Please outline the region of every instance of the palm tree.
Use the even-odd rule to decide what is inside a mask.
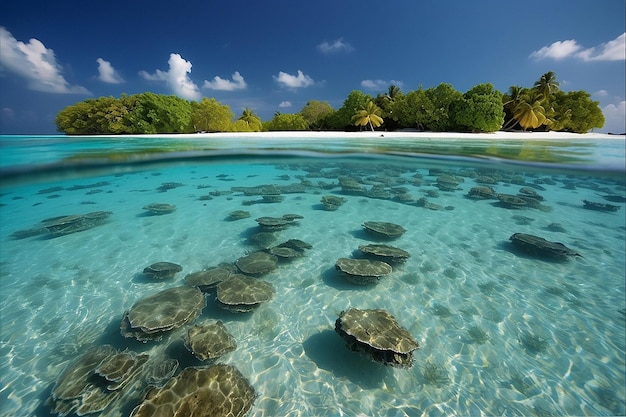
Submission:
[[[550,125],[549,123],[550,130],[559,131],[563,130],[567,125],[570,122],[572,114],[572,110],[568,108],[564,111],[557,112],[555,109],[551,108],[548,112],[548,120],[550,120]]]
[[[402,93],[401,89],[397,86],[392,84],[388,88],[387,92],[385,93],[379,93],[376,99],[377,102],[382,103],[394,102],[396,98],[402,95]]]
[[[534,129],[550,122],[546,116],[546,111],[542,103],[542,96],[534,90],[529,90],[522,96],[520,101],[517,106],[513,109],[513,116],[524,130],[529,128]]]
[[[393,84],[388,87],[388,90],[386,96],[389,100],[394,101],[398,96],[402,95],[402,93],[401,89],[397,86]]]
[[[382,111],[373,101],[369,100],[366,104],[364,108],[356,112],[356,113],[352,118],[352,122],[357,126],[366,126],[368,123],[373,133],[374,127],[378,127],[383,124]]]
[[[262,121],[250,108],[246,107],[243,111],[241,116],[237,119],[246,123],[247,127],[252,131],[260,131],[262,127]]]
[[[524,94],[526,89],[518,86],[510,86],[508,93],[503,96],[503,107],[506,113],[506,117],[509,118],[502,127],[502,131],[508,129],[514,126],[518,122],[513,115],[516,107],[522,102],[522,98]]]
[[[551,96],[559,90],[559,84],[556,80],[556,76],[553,71],[549,71],[541,76],[539,80],[534,83],[533,89],[538,92],[541,96],[542,101],[549,101]]]

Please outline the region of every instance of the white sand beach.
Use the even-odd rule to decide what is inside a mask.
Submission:
[[[586,140],[606,139],[611,140],[625,140],[626,136],[600,133],[589,133],[581,134],[566,132],[523,132],[519,131],[511,132],[500,131],[489,133],[432,132],[413,131],[409,130],[395,131],[364,131],[358,132],[320,131],[322,132],[308,131],[239,132],[204,133],[192,134],[154,135],[137,135],[148,137],[182,137],[197,138],[227,138],[231,137],[244,138],[274,139],[304,138],[316,139],[321,138],[325,139],[334,138],[348,139],[353,138],[357,139],[379,137],[398,139],[443,139],[452,140],[456,139],[465,140],[475,139],[480,140]]]

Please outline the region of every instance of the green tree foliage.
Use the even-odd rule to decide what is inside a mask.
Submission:
[[[234,114],[228,105],[224,105],[220,103],[214,98],[209,99],[205,97],[199,102],[192,102],[191,108],[192,106],[191,120],[194,131],[199,132],[225,132],[230,130],[232,126],[231,124],[234,117]]]
[[[300,113],[292,114],[277,113],[272,120],[268,122],[264,125],[264,129],[270,131],[303,131],[308,129],[308,124],[304,117]]]
[[[102,133],[100,127],[95,124],[88,116],[94,107],[93,99],[89,99],[66,107],[59,112],[55,118],[55,122],[58,131],[62,132],[69,135],[86,134],[95,134]]]
[[[134,103],[127,117],[133,127],[134,133],[154,134],[161,133],[187,133],[191,132],[191,119],[192,107],[190,102],[173,95],[168,96],[149,93],[143,93],[131,97],[131,99]]]
[[[392,84],[388,88],[387,92],[378,94],[374,101],[374,102],[381,110],[381,116],[384,120],[383,123],[387,128],[392,130],[397,128],[399,125],[397,119],[393,114],[393,107],[396,100],[400,99],[404,96],[401,90],[398,86]]]
[[[425,127],[429,130],[442,132],[447,131],[454,131],[455,127],[454,116],[451,112],[451,107],[453,103],[462,99],[462,93],[454,89],[452,84],[442,83],[434,88],[430,88],[426,90],[426,95],[430,100],[433,106],[431,115]]]
[[[55,121],[58,130],[69,135],[184,133],[198,131],[223,131],[296,130],[355,130],[355,124],[376,126],[379,117],[387,129],[404,128],[416,128],[420,130],[490,132],[498,129],[561,130],[582,133],[604,126],[604,118],[598,102],[592,100],[585,91],[561,92],[554,72],[544,73],[530,88],[512,86],[504,96],[489,84],[479,84],[463,94],[446,82],[425,90],[421,87],[405,94],[395,85],[390,86],[387,92],[379,94],[376,98],[357,90],[352,91],[336,111],[326,102],[311,100],[296,114],[276,114],[273,120],[264,123],[252,110],[245,108],[236,122],[229,106],[221,104],[213,98],[204,98],[199,102],[191,102],[178,97],[155,94],[149,92],[128,96],[91,98],[66,107],[57,114]],[[353,119],[359,110],[365,112]]]
[[[261,131],[263,126],[260,117],[257,115],[250,109],[246,107],[243,111],[242,114],[234,125],[234,131],[249,131],[251,132],[256,131]]]
[[[505,130],[510,129],[518,125],[518,121],[513,116],[516,108],[523,100],[523,96],[525,89],[521,87],[517,86],[511,86],[506,94],[503,95],[503,106],[505,113],[505,120],[502,129]]]
[[[88,99],[65,108],[58,113],[55,122],[59,131],[70,135],[79,134],[143,134],[166,133],[185,133],[190,131],[191,111],[191,102],[175,96],[167,96],[150,93],[143,93],[131,96],[122,95],[118,100],[112,97],[103,97],[92,99]]]
[[[355,126],[364,126],[369,125],[373,133],[374,127],[378,127],[383,124],[382,111],[374,102],[370,100],[366,103],[365,107],[359,110],[353,115],[352,120]]]
[[[506,113],[504,129],[519,127],[525,130],[561,130],[579,133],[584,133],[594,128],[601,128],[604,124],[604,118],[598,102],[591,100],[589,94],[583,91],[565,93],[559,90],[559,84],[554,73],[550,71],[542,75],[539,80],[535,82],[532,88],[524,88],[516,86],[510,87],[508,93],[503,96],[503,106]]]
[[[354,126],[351,121],[353,115],[359,110],[365,107],[368,101],[372,100],[372,97],[358,90],[353,90],[344,101],[342,107],[327,117],[326,122],[330,130],[355,130]]]
[[[334,112],[334,110],[328,102],[321,101],[315,100],[309,100],[305,105],[299,113],[306,121],[308,123],[309,129],[313,130],[317,130],[325,128],[325,120],[328,116]]]
[[[57,114],[55,121],[58,131],[71,135],[82,134],[86,135],[136,133],[130,119],[130,114],[135,100],[127,96],[123,95],[119,100],[112,97],[91,98],[66,107]]]
[[[562,130],[578,133],[585,133],[594,128],[600,128],[604,126],[605,119],[598,102],[591,99],[590,94],[584,91],[572,91],[567,93],[559,92],[555,95],[555,108],[558,109],[558,113],[563,115],[568,111],[570,112],[562,123]]]
[[[433,103],[421,87],[419,89],[411,91],[406,94],[396,98],[391,106],[391,110],[394,120],[398,122],[398,127],[403,128],[415,128],[419,130],[425,130],[427,125],[429,124],[430,118],[434,111]]]
[[[539,80],[534,83],[533,88],[540,96],[542,101],[544,102],[544,105],[550,103],[553,97],[553,95],[559,91],[559,82],[556,81],[556,76],[554,72],[550,71],[541,76]]]
[[[492,84],[488,83],[484,84],[478,84],[463,94],[462,98],[452,104],[455,108],[453,113],[455,122],[460,129],[472,132],[493,132],[499,130],[502,126],[504,122],[504,112],[502,102],[502,95],[499,91],[495,90]]]
[[[531,129],[535,129],[545,124],[549,123],[542,101],[542,96],[534,90],[530,89],[526,89],[523,93],[520,101],[517,106],[513,109],[513,117],[519,124],[523,130]]]

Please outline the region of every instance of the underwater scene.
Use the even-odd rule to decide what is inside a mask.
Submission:
[[[356,138],[282,137],[260,141],[244,137],[200,138],[3,137],[0,141],[0,376],[0,416],[360,416],[505,416],[624,415],[626,411],[626,302],[624,277],[626,270],[626,182],[624,176],[624,140],[518,141],[383,138],[364,135]]]

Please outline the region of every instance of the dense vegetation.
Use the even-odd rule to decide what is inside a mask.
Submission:
[[[272,120],[263,122],[251,109],[245,108],[237,119],[228,105],[221,104],[213,98],[204,98],[199,102],[185,100],[179,97],[145,93],[117,98],[107,97],[88,99],[65,108],[58,113],[55,122],[59,131],[68,134],[145,134],[168,133],[316,130],[343,131],[364,128],[393,130],[407,128],[429,131],[492,132],[500,130],[561,131],[584,133],[604,125],[604,118],[598,102],[591,100],[590,94],[584,91],[562,92],[553,72],[547,72],[531,87],[511,86],[506,94],[496,91],[491,83],[478,84],[463,94],[444,82],[433,88],[413,90],[405,94],[394,84],[386,92],[374,97],[357,90],[351,92],[340,108],[335,110],[326,102],[311,100],[297,113],[289,114],[276,112]]]

